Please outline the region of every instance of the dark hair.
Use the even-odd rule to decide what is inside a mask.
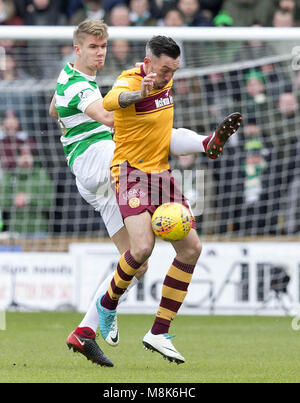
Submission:
[[[150,52],[154,55],[154,56],[159,57],[163,54],[168,56],[174,59],[177,59],[180,55],[180,49],[178,45],[172,38],[163,36],[154,36],[147,42],[146,47],[146,54]]]

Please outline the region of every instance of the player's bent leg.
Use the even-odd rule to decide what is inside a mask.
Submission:
[[[126,217],[124,221],[129,234],[130,250],[131,254],[135,260],[141,263],[141,265],[145,263],[151,254],[155,243],[155,239],[151,224],[151,217],[149,211],[145,211],[140,214]]]
[[[193,227],[185,238],[179,241],[173,242],[172,241],[172,245],[176,252],[176,259],[185,263],[186,264],[195,265],[200,257],[202,250],[202,245],[196,230]]]
[[[104,193],[94,192],[94,193],[84,188],[79,181],[76,181],[78,189],[82,197],[98,211],[99,211],[103,219],[109,234],[121,254],[125,251],[129,249],[129,239],[127,231],[125,227],[113,192],[110,192],[106,197]],[[100,285],[97,291],[94,299],[78,328],[88,327],[95,332],[100,323],[99,312],[99,305],[96,305],[97,301],[106,293],[113,276],[109,275]],[[118,345],[119,341],[119,335],[116,312],[111,322],[111,314],[108,317],[110,331],[106,335],[105,340],[112,346]],[[147,261],[136,274],[136,277],[126,291],[127,294],[137,283],[147,269]],[[127,297],[124,294],[122,301]]]
[[[242,116],[239,112],[235,112],[230,115],[224,119],[219,126],[218,126],[208,142],[207,141],[206,152],[207,156],[211,159],[215,159],[219,157],[222,153],[225,145],[227,141],[239,128],[241,124],[242,120]]]
[[[130,249],[123,253],[118,263],[114,276],[106,293],[98,299],[96,305],[99,318],[99,326],[101,334],[105,341],[111,345],[116,345],[110,336],[114,331],[114,324],[116,320],[116,310],[119,300],[131,284],[134,277],[143,264],[145,264],[152,251],[154,244],[154,235],[151,226],[151,218],[148,212],[134,216],[126,217],[125,222],[129,235]],[[138,236],[136,236],[132,228],[138,228]],[[131,245],[135,245],[133,249]]]
[[[142,340],[145,347],[153,351],[157,351],[170,361],[181,363],[185,361],[183,356],[179,353],[173,345],[170,339],[173,337],[168,334],[171,322],[175,317],[183,302],[187,294],[188,288],[198,259],[201,253],[201,243],[195,229],[191,229],[187,237],[180,241],[172,242],[172,244],[177,253],[175,258],[165,277],[162,289],[162,296],[156,317],[152,327]]]
[[[96,304],[96,308],[98,313],[99,325],[100,332],[103,338],[109,345],[114,347],[118,345],[119,341],[119,335],[117,321],[117,310],[115,309],[111,310],[106,308],[102,305],[102,301],[104,294],[97,299]]]
[[[182,128],[174,129],[173,127],[170,142],[170,154],[175,155],[184,155],[195,154],[201,152],[206,152],[204,145],[206,140],[209,136],[205,135],[201,135],[189,129]]]
[[[214,133],[208,136],[199,134],[189,129],[184,128],[172,129],[172,133],[170,141],[170,153],[173,155],[183,155],[196,154],[200,152],[206,153],[209,158],[214,159],[218,158],[222,153],[227,140],[237,131],[240,126],[242,121],[241,113],[235,112],[224,119],[216,129]]]
[[[125,252],[130,248],[128,231],[127,230],[125,226],[124,226],[115,234],[111,237],[112,240],[118,249],[121,255]],[[148,269],[148,259],[137,271],[135,275],[135,276],[139,281]]]
[[[98,321],[101,334],[105,341],[111,346],[117,346],[119,343],[119,334],[117,320],[117,313],[116,309],[112,310],[109,310],[102,306],[102,298],[109,287],[109,283],[104,291],[103,289],[100,295],[98,292],[95,304],[97,311]],[[129,250],[129,240],[128,233],[125,227],[123,227],[111,237],[117,247],[120,253],[123,254],[127,250]],[[127,293],[137,284],[140,279],[148,269],[148,261],[146,261],[137,271],[134,277],[129,285],[125,291],[119,299],[119,303],[123,301],[126,297]],[[110,284],[112,277],[109,282]]]

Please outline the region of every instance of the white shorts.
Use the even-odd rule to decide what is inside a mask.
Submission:
[[[82,154],[76,158],[72,166],[72,171],[76,178],[76,184],[80,194],[89,204],[93,206],[96,211],[99,211],[103,220],[110,238],[124,226],[123,220],[116,200],[115,194],[110,184],[110,164],[112,160],[115,148],[115,143],[111,140],[102,140],[92,145]]]

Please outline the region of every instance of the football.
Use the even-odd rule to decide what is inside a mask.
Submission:
[[[164,203],[157,208],[154,213],[152,217],[152,228],[156,236],[163,240],[170,241],[174,241],[181,240],[187,236],[192,226],[193,218],[191,215],[189,210],[184,206],[178,203]]]

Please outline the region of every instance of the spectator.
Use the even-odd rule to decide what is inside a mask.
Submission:
[[[243,41],[240,50],[239,48],[234,57],[234,61],[248,61],[270,56],[275,56],[276,52],[272,44],[269,42],[257,40],[250,40],[248,41]],[[258,28],[262,26],[256,22],[250,26],[252,28]]]
[[[70,19],[82,6],[82,0],[65,0],[63,3],[63,11],[67,18],[70,23]]]
[[[17,151],[21,145],[25,143],[30,144],[32,147],[34,143],[33,143],[32,139],[29,139],[28,134],[20,129],[20,123],[14,112],[10,111],[11,112],[7,112],[6,116],[3,122],[3,127],[0,133],[0,159],[2,168],[7,169],[12,169],[16,168],[17,162]]]
[[[287,88],[279,97],[277,105],[277,112],[275,115],[274,125],[274,129],[270,135],[272,145],[278,145],[282,146],[295,143],[299,137],[298,133],[299,119],[299,114],[298,110],[299,106],[297,98],[294,92],[293,92]],[[287,147],[288,150],[291,147]]]
[[[174,127],[184,127],[193,130],[197,132],[205,132],[203,127],[200,124],[206,120],[202,114],[201,99],[200,95],[201,91],[201,85],[198,77],[188,78],[179,78],[174,81],[174,91],[176,98],[176,112],[177,112],[174,116]]]
[[[51,79],[57,74],[57,65],[59,56],[59,44],[49,40],[44,40],[41,45],[35,41],[27,41],[26,63],[27,69],[27,73],[31,76],[37,79],[43,79],[41,78]],[[25,25],[42,25],[46,26],[51,25],[66,25],[67,21],[66,16],[61,13],[60,8],[60,3],[53,0],[33,0],[27,7],[24,18]]]
[[[136,26],[156,26],[157,24],[157,20],[151,15],[150,6],[149,0],[130,0],[129,3],[130,15],[130,19],[131,25]]]
[[[74,60],[75,53],[74,52],[74,48],[72,44],[70,43],[62,43],[60,47],[60,52],[59,65],[57,70],[59,71],[61,69],[69,62],[73,60]]]
[[[112,26],[131,26],[130,15],[130,11],[128,7],[124,4],[121,4],[116,6],[111,10],[109,18],[110,24]],[[137,58],[136,60],[132,60],[132,64],[137,61],[142,61],[144,58],[144,54],[145,42],[143,41],[135,41],[135,42],[131,44],[131,49],[133,53]]]
[[[5,57],[5,68],[0,70],[0,78],[5,81],[8,82],[12,82],[21,78],[22,76],[21,72],[18,68],[17,70],[16,61],[16,57],[14,53],[12,52],[6,52]]]
[[[103,0],[103,6],[106,11],[109,11],[114,7],[121,4],[125,4],[127,0]]]
[[[278,0],[280,1],[276,1],[277,5],[277,9],[278,8],[282,10],[288,11],[294,14],[296,13],[296,10],[297,6],[295,0]],[[299,1],[297,1],[298,5],[299,7]]]
[[[66,25],[67,21],[65,16],[61,13],[60,8],[60,1],[48,0],[32,0],[30,4],[27,7],[24,17],[24,24],[27,25]]]
[[[289,83],[292,87],[292,83],[290,78],[285,72],[285,66],[279,63],[270,63],[261,66],[260,69],[265,77],[266,83],[266,94],[269,99],[278,99],[280,94],[282,93],[284,89]]]
[[[232,25],[235,26],[252,26],[256,22],[264,26],[267,25],[270,14],[273,8],[272,1],[268,0],[226,0],[223,5],[221,10],[228,14],[233,20]]]
[[[103,4],[102,0],[82,0],[82,7],[81,7],[71,16],[69,21],[70,25],[77,25],[82,21],[86,19],[97,19],[102,20],[106,18],[106,12],[104,8],[102,2]]]
[[[258,69],[253,69],[248,72],[245,77],[247,94],[249,98],[253,99],[255,103],[260,104],[266,101],[265,88],[265,77],[262,72]]]
[[[254,116],[256,117],[257,121],[260,126],[265,127],[269,125],[271,117],[269,112],[269,108],[274,106],[271,104],[273,100],[268,99],[266,95],[266,79],[264,75],[259,68],[249,70],[245,75],[245,85],[246,93],[241,92],[242,100],[242,104],[244,108],[244,114]]]
[[[177,0],[152,0],[150,4],[151,9],[151,13],[154,18],[158,20],[163,18],[167,11],[172,8],[176,7]]]
[[[279,28],[283,28],[288,27],[286,28],[295,27],[294,13],[290,11],[287,9],[281,9],[279,8],[275,10],[273,17],[272,23],[273,27]],[[283,41],[276,41],[273,46],[278,54],[290,54],[294,46],[299,46],[299,41],[291,40],[285,40]]]
[[[161,20],[160,21],[160,25],[167,26],[175,26],[179,27],[184,26],[184,16],[183,14],[178,8],[174,7],[173,8],[169,8],[164,15],[163,19]]]
[[[30,87],[27,80],[23,80],[24,76],[24,72],[22,72],[14,66],[14,56],[9,51],[6,65],[7,69],[5,71],[1,71],[0,78],[0,120],[5,119],[13,110],[13,114],[19,121],[19,123],[24,131],[30,132],[33,128],[33,114],[37,112],[33,108],[33,95],[31,91],[29,91]],[[12,55],[12,58],[9,56]]]
[[[229,63],[233,62],[234,55],[240,47],[239,41],[214,41],[210,42],[206,42],[205,44],[203,53],[205,54],[206,64],[213,65],[222,63]],[[227,27],[232,25],[232,19],[227,13],[221,12],[213,19],[212,24],[217,27]]]
[[[0,193],[1,205],[9,219],[6,225],[8,231],[25,235],[33,235],[37,236],[45,235],[48,231],[48,216],[54,200],[54,190],[51,178],[46,171],[35,163],[31,148],[27,145],[23,144],[18,146],[17,166],[12,170],[8,171],[4,171],[2,180],[0,186]]]
[[[134,62],[138,60],[138,56],[134,52],[132,49],[132,46],[129,41],[120,39],[118,40],[113,40],[110,46],[109,51],[109,56],[107,59],[105,66],[100,73],[104,76],[111,76],[115,79],[123,70],[126,70],[133,67]]]
[[[16,15],[16,8],[13,0],[0,0],[0,24],[3,25],[22,25],[23,23],[22,19]]]
[[[290,182],[287,192],[286,196],[285,215],[285,233],[292,235],[295,234],[300,234],[300,176],[300,163],[299,159],[300,147],[300,139],[298,135],[296,144],[293,145],[291,160],[289,166],[290,173],[292,173]]]
[[[208,109],[208,115],[214,126],[219,122],[223,120],[225,116],[229,115],[234,108],[234,102],[230,83],[230,79],[223,73],[211,73],[203,77],[205,92],[204,90],[206,108]]]
[[[171,8],[167,10],[165,14],[163,19],[159,20],[159,25],[170,27],[180,27],[184,26],[184,17],[182,13],[179,9],[175,7],[176,8]],[[186,60],[187,62],[186,53],[188,54],[188,55],[193,53],[194,49],[191,49],[191,47],[189,43],[183,43],[183,41],[177,41],[178,46],[179,45],[181,52],[181,59],[180,66],[181,68],[186,66]]]
[[[294,25],[294,14],[293,12],[288,10],[289,9],[284,9],[278,8],[280,9],[275,10],[273,17],[273,27],[293,27]]]
[[[199,1],[197,0],[178,0],[177,5],[178,9],[183,13],[184,17],[184,22],[186,26],[211,26],[212,24],[212,19],[205,16],[200,8]]]
[[[267,207],[265,203],[259,203],[263,195],[267,191],[264,187],[263,178],[263,174],[267,167],[267,162],[263,154],[263,146],[258,137],[252,137],[254,138],[247,139],[245,145],[245,158],[242,164],[243,184],[243,198],[241,206],[241,216],[238,217],[236,229],[240,230],[241,235],[246,235],[262,233],[265,226],[265,216],[267,212]]]
[[[222,6],[224,1],[222,0],[200,0],[200,9],[203,10],[203,13],[207,18],[212,19],[218,14],[221,9]]]
[[[130,20],[130,12],[128,7],[124,4],[122,4],[115,6],[110,12],[109,18],[109,22],[111,26],[129,26],[131,25]]]

